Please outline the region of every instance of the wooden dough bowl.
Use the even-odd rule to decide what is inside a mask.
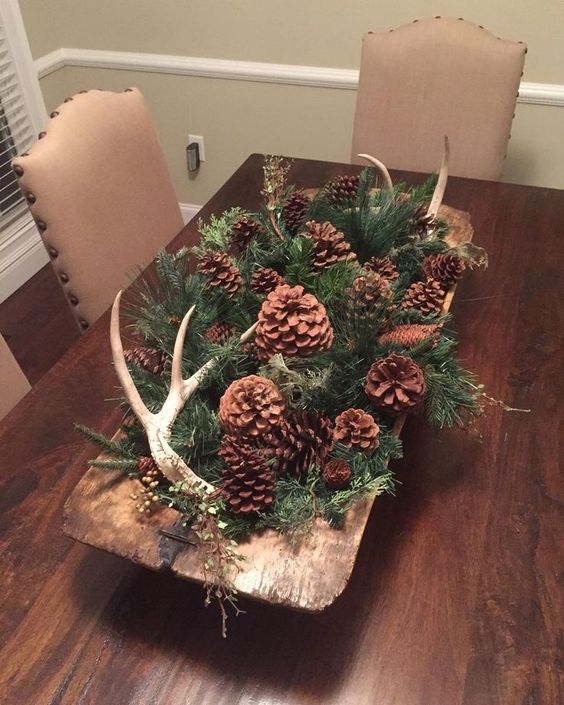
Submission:
[[[297,544],[291,544],[285,536],[269,530],[243,541],[238,550],[245,559],[233,583],[240,594],[262,601],[308,612],[319,612],[331,604],[345,589],[353,569],[363,534],[375,497],[371,495],[350,509],[343,530],[331,529],[323,519],[316,519],[311,531]],[[81,542],[107,551],[154,570],[170,570],[180,578],[203,583],[202,562],[198,546],[165,536],[160,530],[186,537],[186,529],[182,528],[179,513],[164,506],[148,516],[137,513],[129,496],[138,486],[119,472],[90,467],[65,503],[64,530],[67,535]],[[447,241],[453,245],[472,239],[473,231],[468,213],[442,205],[438,216],[450,224]],[[444,311],[449,310],[454,294],[454,286],[445,299]],[[399,418],[394,429],[399,435],[405,418]]]

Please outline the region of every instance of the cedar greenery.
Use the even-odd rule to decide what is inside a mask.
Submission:
[[[183,351],[183,373],[187,377],[214,356],[218,363],[175,419],[170,445],[202,479],[220,487],[224,465],[218,454],[222,435],[217,413],[220,396],[234,380],[255,373],[273,380],[286,398],[289,409],[323,412],[333,419],[347,408],[359,408],[373,415],[381,430],[378,448],[364,453],[337,445],[330,455],[347,461],[353,473],[348,487],[336,491],[325,485],[320,467],[312,466],[304,478],[278,477],[275,498],[270,510],[249,516],[229,512],[220,496],[210,499],[188,497],[181,488],[161,481],[154,491],[159,500],[181,512],[205,546],[209,599],[217,586],[219,601],[235,600],[230,576],[237,557],[231,542],[270,528],[296,538],[310,529],[315,519],[321,518],[337,529],[343,525],[348,508],[362,497],[395,490],[389,460],[401,457],[401,443],[393,429],[395,419],[375,409],[364,391],[365,377],[373,362],[392,353],[409,356],[423,371],[425,382],[424,408],[430,424],[437,428],[466,423],[470,416],[480,413],[481,388],[455,359],[456,340],[446,331],[449,315],[424,315],[413,309],[402,310],[399,306],[410,284],[423,278],[422,262],[430,254],[452,252],[471,265],[485,262],[485,253],[469,243],[453,249],[445,241],[448,225],[438,221],[423,235],[414,230],[415,213],[429,202],[437,179],[433,176],[421,186],[409,189],[400,184],[391,191],[374,189],[375,171],[367,168],[361,174],[355,202],[335,203],[323,187],[311,201],[303,221],[329,222],[345,235],[359,261],[340,261],[316,274],[312,266],[312,241],[298,232],[293,236],[284,222],[283,204],[294,189],[285,183],[289,165],[278,158],[266,158],[263,211],[256,213],[234,208],[199,225],[201,242],[189,252],[186,248],[174,253],[158,253],[154,276],[139,279],[128,315],[136,338],[164,353],[170,362],[179,323],[190,306],[196,305]],[[265,297],[254,293],[248,284],[254,271],[265,266],[276,270],[291,287],[300,284],[326,307],[335,334],[331,349],[307,358],[274,356],[266,363],[258,363],[251,346],[239,346],[238,335],[220,345],[205,340],[204,333],[215,322],[226,322],[240,333],[253,325]],[[189,260],[211,253],[229,251],[232,227],[242,217],[258,221],[263,227],[242,252],[230,255],[246,283],[231,300],[219,287],[205,289],[205,277],[195,271]],[[150,455],[147,442],[126,401],[122,400],[125,422],[117,441],[79,425],[77,429],[103,449],[106,457],[92,462],[96,467],[117,469],[135,478],[138,457]],[[388,257],[400,272],[399,279],[392,281],[390,306],[380,306],[373,316],[361,318],[347,302],[348,292],[355,278],[367,273],[361,266],[372,257]],[[435,347],[429,339],[408,350],[396,344],[378,345],[377,335],[400,323],[441,323],[441,335]],[[151,411],[159,411],[168,391],[169,375],[157,376],[130,364],[130,370],[139,393]]]

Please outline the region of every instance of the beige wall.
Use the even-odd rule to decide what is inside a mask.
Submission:
[[[358,68],[361,36],[367,29],[384,30],[417,17],[439,15],[462,16],[482,24],[500,36],[526,41],[529,46],[524,81],[564,84],[564,1],[546,0],[539,4],[524,0],[437,1],[419,0],[387,4],[356,0],[346,3],[341,0],[271,2],[264,0],[65,0],[19,0],[35,58],[60,47],[118,50],[347,68]],[[110,70],[67,67],[42,79],[41,84],[50,109],[75,90],[92,87],[120,89],[129,85],[139,85],[150,103],[181,201],[202,204],[250,152],[271,152],[348,162],[355,96],[352,91],[299,87]],[[504,180],[564,188],[564,108],[518,104],[504,176]],[[183,161],[187,133],[204,134],[207,160],[196,179],[189,181]]]

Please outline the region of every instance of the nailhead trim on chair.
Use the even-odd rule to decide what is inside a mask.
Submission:
[[[50,113],[50,118],[52,119],[58,116],[60,112],[55,110]]]
[[[69,302],[74,306],[78,305],[79,301],[77,297],[75,295],[71,294],[70,294],[68,298],[69,298]]]
[[[59,275],[60,280],[64,283],[68,283],[69,281],[69,276],[65,272],[61,272]]]
[[[35,221],[36,225],[41,232],[45,232],[45,231],[47,228],[47,226],[45,222],[41,220],[36,219]]]
[[[55,247],[51,246],[48,247],[48,252],[49,256],[53,259],[56,259],[58,256],[58,251]]]
[[[14,165],[13,168],[13,170],[17,177],[20,178],[24,173],[23,167],[20,166],[22,165]]]
[[[46,131],[42,131],[38,134],[38,138],[39,140],[44,138],[46,135],[47,134]]]
[[[84,319],[79,319],[79,323],[81,327],[81,328],[86,329],[89,327],[89,323]]]
[[[36,199],[35,195],[32,193],[29,192],[25,194],[25,195],[27,202],[31,204],[35,203]]]

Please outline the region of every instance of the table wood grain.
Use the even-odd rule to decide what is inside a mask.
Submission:
[[[335,705],[552,705],[562,701],[563,626],[562,583],[563,492],[559,466],[564,398],[562,361],[564,192],[472,180],[451,179],[445,201],[472,214],[476,243],[490,251],[490,269],[471,273],[460,284],[453,308],[463,364],[477,372],[491,395],[532,413],[507,412],[493,406],[471,435],[456,430],[430,435],[422,419],[410,419],[404,431],[405,458],[394,466],[401,483],[396,497],[379,497],[369,522],[350,584],[334,605],[319,615],[307,615],[253,602],[243,603],[248,613],[230,621],[229,639],[221,639],[217,612],[203,606],[201,589],[167,574],[148,571],[121,559],[71,541],[61,532],[63,504],[96,451],[73,432],[74,420],[112,432],[119,422],[119,411],[104,399],[114,397],[116,382],[109,364],[108,315],[95,324],[0,425],[0,545],[1,567],[0,652],[0,702],[10,705],[237,705],[242,704]],[[204,209],[203,218],[234,204],[256,208],[262,158],[253,154]],[[358,173],[357,167],[296,160],[292,178],[301,186],[317,185],[336,173]],[[174,242],[174,247],[194,241],[195,227],[189,224]],[[411,184],[422,177],[404,175]]]

